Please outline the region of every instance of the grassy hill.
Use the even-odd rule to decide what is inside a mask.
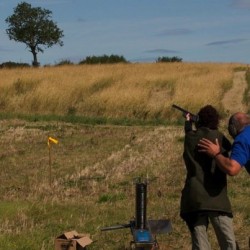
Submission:
[[[37,250],[54,250],[54,238],[65,231],[75,230],[79,232],[90,233],[94,243],[87,249],[127,249],[131,238],[129,229],[125,229],[107,232],[101,232],[99,228],[120,223],[127,223],[134,217],[134,183],[136,178],[148,178],[148,218],[156,219],[165,218],[172,220],[173,231],[169,234],[157,236],[161,249],[190,249],[190,238],[187,228],[179,216],[179,201],[185,178],[185,170],[182,159],[183,141],[183,119],[180,113],[172,109],[171,105],[175,103],[196,112],[201,106],[209,103],[217,107],[225,120],[221,124],[221,129],[226,133],[227,110],[221,103],[222,98],[232,86],[234,71],[247,68],[243,65],[223,64],[175,64],[143,64],[80,66],[69,66],[33,69],[0,70],[0,110],[1,114],[0,127],[0,198],[0,249]],[[229,177],[229,195],[233,205],[235,233],[241,249],[247,249],[250,226],[250,178],[244,169],[237,177]],[[213,249],[219,249],[213,232],[209,229]],[[48,147],[47,140],[50,135],[60,141]],[[242,95],[238,101],[244,100]]]

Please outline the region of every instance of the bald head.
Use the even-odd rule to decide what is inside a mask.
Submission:
[[[228,130],[230,135],[234,138],[243,130],[245,126],[250,124],[250,116],[248,114],[241,112],[237,112],[230,117],[228,125]]]

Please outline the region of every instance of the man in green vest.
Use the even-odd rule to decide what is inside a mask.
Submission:
[[[203,137],[213,141],[217,138],[221,148],[221,154],[227,157],[231,147],[230,141],[218,130],[219,120],[219,115],[216,109],[212,105],[208,105],[200,109],[198,114],[199,120],[195,122],[196,130],[192,129],[192,121],[189,114],[186,115],[185,128],[185,134],[184,151],[183,156],[187,172],[186,179],[181,198],[181,208],[180,215],[186,223],[191,234],[192,244],[192,250],[210,250],[211,246],[208,239],[207,230],[210,222],[214,229],[221,250],[236,250],[236,243],[233,229],[231,204],[227,195],[227,177],[225,173],[221,171],[217,165],[215,160],[204,153],[198,152],[198,143]]]

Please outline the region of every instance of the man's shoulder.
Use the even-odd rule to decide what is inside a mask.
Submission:
[[[217,130],[212,130],[208,128],[204,127],[201,127],[194,131],[187,132],[185,138],[186,138],[186,142],[198,143],[200,139],[205,138],[210,140],[214,142],[215,142],[215,139],[217,139],[221,142],[224,135],[220,132]]]
[[[236,135],[236,139],[245,139],[243,138],[248,139],[250,140],[250,125],[246,126],[242,131],[242,133],[241,131],[237,137]]]
[[[250,125],[249,125],[245,126],[245,127],[243,131],[246,131],[244,132],[250,133]]]
[[[207,138],[212,137],[216,138],[218,137],[222,137],[224,136],[222,132],[221,132],[217,129],[211,129],[204,127],[202,127],[198,129],[199,133],[203,134],[205,138],[206,137],[209,137]]]

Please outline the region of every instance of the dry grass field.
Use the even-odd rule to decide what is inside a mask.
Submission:
[[[28,114],[59,114],[64,115],[69,113],[78,115],[89,116],[116,117],[146,119],[170,119],[174,117],[170,114],[171,106],[173,102],[189,108],[195,111],[207,103],[211,103],[223,112],[220,101],[226,91],[232,86],[233,72],[235,68],[243,66],[234,64],[201,64],[185,63],[159,64],[133,64],[66,66],[31,69],[13,69],[15,70],[1,69],[0,74],[1,79],[0,86],[0,111],[9,112],[20,112]]]
[[[72,230],[89,233],[94,241],[88,248],[95,250],[126,250],[132,238],[129,229],[106,232],[99,231],[102,227],[128,222],[134,217],[134,181],[139,177],[149,180],[148,189],[148,218],[155,219],[167,218],[171,220],[173,229],[171,233],[157,236],[161,250],[190,249],[190,237],[186,226],[179,216],[179,205],[181,192],[185,178],[185,170],[182,159],[183,141],[183,119],[181,113],[170,107],[174,103],[196,112],[204,105],[209,103],[217,107],[222,115],[221,130],[226,133],[226,123],[232,109],[228,100],[225,108],[224,98],[233,86],[235,70],[246,70],[245,65],[223,64],[206,64],[178,63],[176,64],[145,64],[78,66],[48,67],[49,68],[0,70],[0,111],[2,115],[0,119],[0,199],[0,249],[23,250],[54,250],[54,238],[63,232]],[[250,227],[250,178],[244,169],[238,176],[228,178],[228,189],[234,212],[234,225],[237,240],[241,249],[247,250]],[[82,116],[95,117],[116,118],[122,121],[128,119],[138,119],[142,121],[141,125],[125,125],[66,122],[59,120],[41,120],[36,117],[46,114],[75,117]],[[219,249],[213,231],[209,228],[212,249]],[[49,152],[47,141],[49,135],[59,140],[59,144],[52,144]],[[146,120],[162,120],[168,122],[155,125],[149,125]],[[238,103],[242,104],[246,92],[237,92]],[[20,119],[19,114],[24,114],[34,119]]]

